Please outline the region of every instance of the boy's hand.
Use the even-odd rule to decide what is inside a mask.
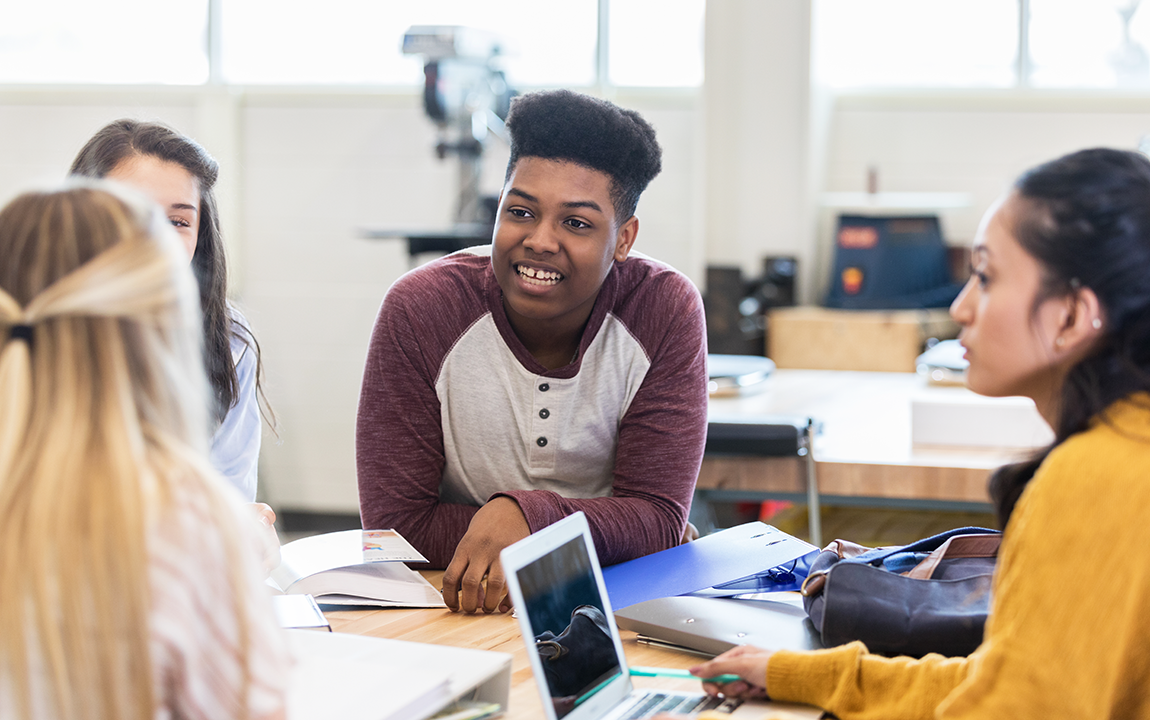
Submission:
[[[499,555],[502,549],[529,535],[530,531],[522,511],[514,500],[504,495],[493,499],[483,506],[472,519],[467,530],[443,576],[443,595],[445,603],[453,611],[462,610],[471,614],[481,608],[484,612],[505,611],[510,609],[506,583],[499,561]]]
[[[687,521],[680,544],[685,544],[699,539],[700,534],[697,528],[691,523]]]

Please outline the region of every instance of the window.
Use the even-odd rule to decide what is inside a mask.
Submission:
[[[823,0],[818,4],[814,24],[817,34],[813,44],[816,51],[815,66],[823,81],[834,87],[856,87],[875,86],[1006,87],[1013,84],[1018,33],[1018,13],[1015,0]]]
[[[1140,7],[1140,0],[818,0],[814,21],[815,68],[820,80],[833,87],[963,87],[980,88],[1037,87],[1083,88],[1150,87],[1150,11]]]
[[[610,84],[618,86],[700,86],[703,80],[703,40],[705,0],[679,0],[654,4],[649,0],[610,0],[608,65]]]
[[[246,84],[357,84],[415,85],[423,82],[421,59],[401,54],[400,47],[405,30],[414,25],[459,25],[486,31],[501,41],[503,68],[513,82],[522,85],[589,85],[594,84],[597,30],[597,0],[565,0],[556,3],[519,0],[479,3],[472,0],[425,0],[415,3],[404,0],[327,0],[322,5],[309,0],[225,0],[222,16],[223,76],[226,82]]]
[[[54,2],[25,2],[10,0],[0,3],[0,83],[125,83],[198,84],[208,80],[208,66],[205,41],[207,29],[207,3],[203,0],[117,0],[114,9],[108,3],[85,0],[58,0]]]
[[[214,77],[227,84],[417,86],[423,82],[421,57],[401,54],[404,31],[414,25],[459,25],[486,31],[500,41],[500,64],[515,87],[619,85],[634,86],[699,86],[703,72],[702,36],[705,0],[469,0],[265,0],[128,0],[31,2],[0,0],[0,83],[103,83],[202,84]],[[209,30],[209,10],[215,14]]]
[[[1150,38],[1150,12],[1129,0],[1029,0],[1029,56],[1024,83],[1037,87],[1145,87],[1150,84],[1150,59],[1146,53]]]

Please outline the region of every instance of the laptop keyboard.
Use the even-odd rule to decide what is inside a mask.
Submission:
[[[624,716],[619,720],[635,720],[652,717],[658,713],[669,712],[684,714],[692,714],[716,708],[722,704],[722,699],[705,695],[670,695],[659,693],[650,693]]]

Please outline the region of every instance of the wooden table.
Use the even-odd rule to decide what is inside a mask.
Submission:
[[[915,397],[930,393],[967,392],[959,388],[932,388],[918,374],[805,370],[777,370],[761,392],[741,397],[710,399],[709,414],[711,422],[742,421],[758,416],[811,416],[822,426],[813,443],[818,489],[821,498],[867,498],[880,505],[912,504],[987,507],[986,483],[991,470],[1024,456],[1026,449],[988,449],[914,445],[911,440],[911,402]],[[713,490],[806,494],[806,483],[801,461],[789,458],[735,457],[704,457],[697,488]]]
[[[392,608],[378,610],[342,611],[325,613],[334,631],[392,639],[502,652],[512,655],[512,673],[509,708],[505,720],[538,720],[544,715],[525,647],[520,634],[517,620],[511,614],[469,615],[444,610]],[[685,669],[693,666],[705,659],[700,656],[652,646],[637,642],[635,633],[622,631],[625,653],[630,664]],[[662,678],[633,678],[635,686],[698,692],[700,688],[699,682]],[[820,713],[812,708],[789,708],[780,705],[781,714],[771,715],[781,720],[819,717]],[[423,571],[423,575],[436,587],[441,587],[442,571]]]

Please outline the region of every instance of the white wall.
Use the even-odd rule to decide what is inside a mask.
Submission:
[[[1071,151],[1098,145],[1135,149],[1143,136],[1150,134],[1150,97],[1091,94],[1037,94],[970,93],[945,95],[890,95],[848,96],[837,98],[828,140],[825,189],[832,191],[863,191],[868,165],[878,168],[881,191],[958,191],[973,194],[972,207],[943,214],[944,232],[953,244],[970,244],[984,210],[1027,168]]]
[[[266,436],[261,461],[261,482],[274,506],[335,511],[355,509],[354,420],[365,352],[375,313],[387,288],[407,267],[405,248],[400,241],[370,241],[360,237],[360,228],[371,226],[429,228],[450,217],[450,196],[435,189],[451,186],[451,166],[427,161],[434,135],[409,102],[373,98],[254,97],[245,105],[241,135],[245,229],[243,302],[260,337],[267,363],[269,390],[279,417],[279,439]]]
[[[110,120],[127,116],[149,119],[163,119],[180,127],[194,127],[195,98],[187,92],[135,91],[94,92],[78,90],[73,92],[10,91],[0,93],[0,203],[6,203],[19,192],[33,186],[48,186],[62,181],[76,153],[92,134]]]
[[[762,273],[761,258],[770,255],[797,255],[801,274],[809,276],[814,258],[809,240],[813,232],[814,216],[812,181],[817,173],[812,158],[812,120],[810,70],[810,46],[811,6],[804,0],[726,0],[707,4],[706,20],[706,82],[704,90],[706,201],[706,259],[711,263],[741,266],[748,277]],[[809,283],[802,277],[799,290]]]

